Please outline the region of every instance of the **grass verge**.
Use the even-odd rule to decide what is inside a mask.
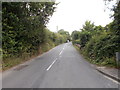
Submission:
[[[10,57],[3,60],[2,61],[2,71],[4,71],[15,66],[19,64],[21,64],[36,57],[48,51],[54,47],[55,47],[54,43],[52,42],[48,42],[50,43],[43,43],[40,47],[39,51],[37,53],[33,53],[31,56],[29,53],[25,53],[20,57]]]
[[[85,50],[80,50],[80,48],[75,45],[73,45],[76,49],[86,60],[92,64],[99,66],[105,66],[111,68],[119,68],[120,70],[120,64],[118,64],[115,62],[115,58],[105,58],[105,60],[100,62],[96,61],[98,60],[92,59],[86,55],[87,54],[83,51]]]

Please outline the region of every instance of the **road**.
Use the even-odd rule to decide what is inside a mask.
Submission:
[[[38,58],[33,59],[11,69],[4,72],[2,76],[2,84],[3,88],[118,88],[118,84],[114,81],[106,77],[97,71],[90,63],[85,60],[73,46],[71,42],[69,43],[62,44],[54,48],[40,56],[36,57]]]

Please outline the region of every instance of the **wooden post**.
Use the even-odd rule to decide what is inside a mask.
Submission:
[[[120,63],[120,52],[116,52],[116,60],[117,64]]]

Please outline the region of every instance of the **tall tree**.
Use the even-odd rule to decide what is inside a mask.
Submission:
[[[56,7],[56,3],[54,2],[3,2],[2,5],[2,16],[3,16],[2,20],[3,30],[2,29],[3,37],[3,53],[5,57],[15,55],[15,54],[20,55],[20,53],[27,52],[37,51],[41,43],[43,43],[45,40],[45,33],[44,29],[46,26]]]
[[[82,29],[80,30],[85,31],[93,31],[94,29],[94,25],[95,27],[94,23],[91,23],[91,21],[86,21],[85,24],[84,24]]]

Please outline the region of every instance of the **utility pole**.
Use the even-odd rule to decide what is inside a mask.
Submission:
[[[58,26],[56,26],[56,30],[58,33]]]

